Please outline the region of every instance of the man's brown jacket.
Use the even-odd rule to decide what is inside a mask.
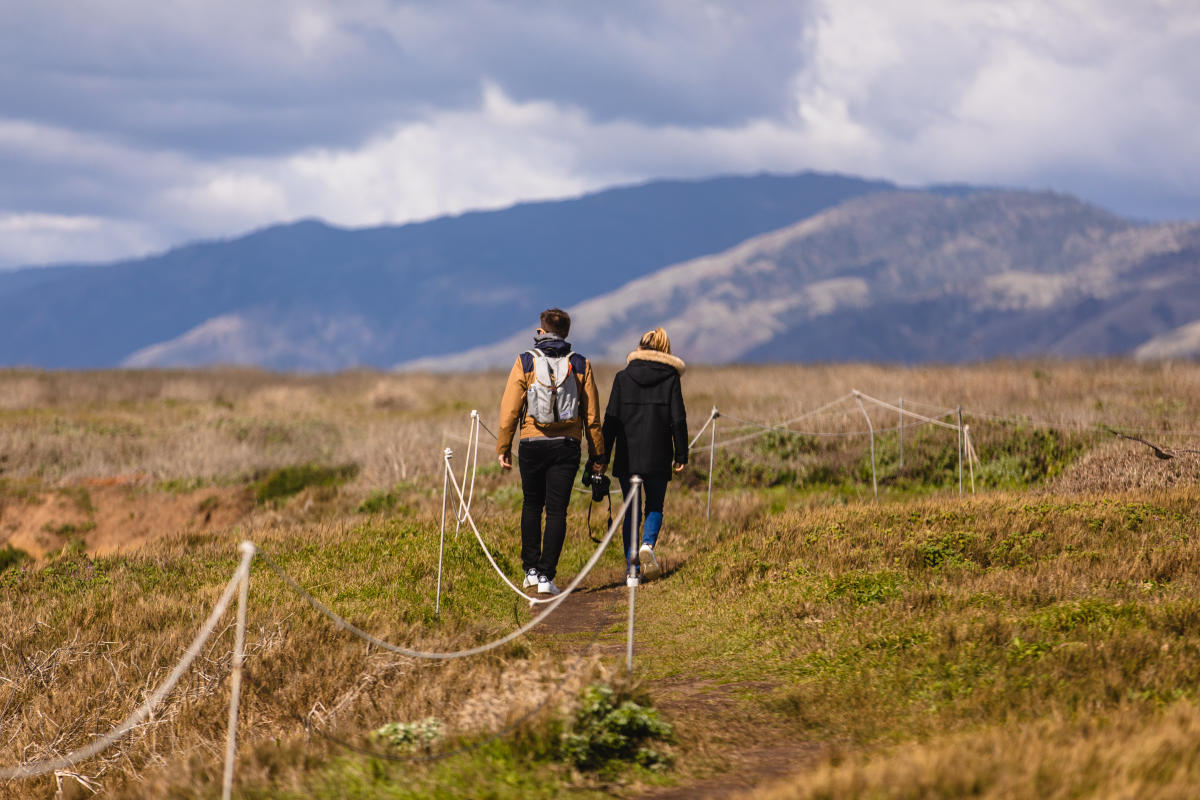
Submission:
[[[519,436],[519,440],[552,437],[568,437],[583,441],[586,428],[586,440],[589,456],[594,457],[602,456],[604,450],[600,404],[590,362],[578,353],[572,356],[574,379],[578,381],[579,413],[575,419],[557,423],[539,424],[530,415],[524,415]],[[518,355],[511,370],[502,395],[497,443],[497,455],[510,455],[514,437],[525,406],[527,390],[533,381],[533,358],[528,352]],[[552,358],[570,353],[570,345],[560,339],[545,337],[537,341],[537,348]]]

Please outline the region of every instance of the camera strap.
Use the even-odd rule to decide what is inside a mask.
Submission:
[[[602,543],[602,539],[597,537],[592,533],[591,520],[591,516],[592,508],[596,503],[589,499],[587,515],[587,527],[590,539],[597,544]],[[612,498],[611,492],[606,494],[608,502],[608,515],[606,531],[611,528],[613,519],[612,514]]]

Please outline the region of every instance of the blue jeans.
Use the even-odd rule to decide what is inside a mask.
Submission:
[[[637,558],[637,545],[633,544],[635,539],[633,532],[635,523],[642,530],[641,543],[655,546],[662,524],[664,503],[669,478],[643,478],[642,512],[645,522],[643,529],[640,520],[634,523],[632,510],[625,515],[623,522],[623,542],[628,564],[632,564]],[[618,477],[624,497],[628,497],[631,490],[630,479]]]

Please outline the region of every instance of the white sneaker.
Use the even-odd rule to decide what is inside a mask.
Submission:
[[[526,572],[522,588],[528,588],[536,586],[539,582],[537,571],[531,568]]]
[[[537,590],[538,594],[556,595],[561,594],[561,590],[554,584],[553,580],[544,575],[537,575]]]
[[[653,548],[650,545],[643,543],[639,550],[639,561],[641,565],[642,577],[646,580],[653,580],[661,575],[661,568],[655,556]]]

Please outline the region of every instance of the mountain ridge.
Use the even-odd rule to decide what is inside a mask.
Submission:
[[[490,337],[547,306],[577,303],[594,293],[594,286],[620,284],[671,263],[729,246],[861,194],[892,189],[888,182],[809,172],[788,176],[728,176],[697,181],[662,181],[600,191],[569,200],[526,203],[495,211],[477,211],[406,225],[347,230],[312,220],[265,228],[231,240],[192,243],[158,255],[95,266],[70,265],[0,273],[0,363],[52,367],[104,367],[134,361],[144,366],[225,362],[294,369],[338,369],[362,364],[384,366],[432,353],[453,352]],[[307,314],[329,323],[318,336],[308,329]],[[252,344],[256,336],[279,344],[262,352]],[[367,337],[353,320],[360,320],[371,332]],[[222,328],[217,320],[240,320]]]
[[[671,266],[572,307],[573,342],[599,360],[620,361],[645,329],[664,324],[682,356],[707,362],[819,360],[960,361],[1007,355],[1107,355],[1138,352],[1145,356],[1194,340],[1181,333],[1159,348],[1138,349],[1200,316],[1200,224],[1174,223],[1155,225],[1128,221],[1064,194],[993,190],[954,196],[898,191],[858,197],[782,229],[755,237],[726,251]],[[459,369],[502,365],[527,344],[525,334],[515,333],[499,341],[452,356],[409,362],[406,369]]]

